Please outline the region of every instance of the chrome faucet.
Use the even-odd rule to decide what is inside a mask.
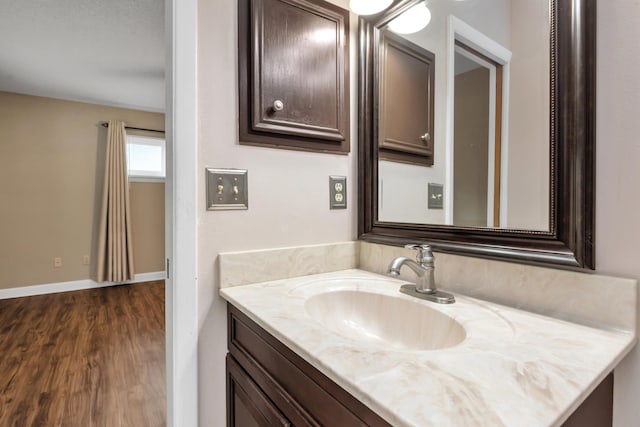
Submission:
[[[437,290],[434,277],[435,266],[433,253],[429,245],[425,245],[409,244],[404,248],[417,250],[416,262],[404,256],[396,257],[390,264],[388,270],[388,274],[395,276],[400,275],[400,269],[405,265],[412,269],[416,275],[416,285],[403,285],[400,289],[401,292],[424,299],[440,303],[451,303],[455,302],[455,297],[451,294]]]

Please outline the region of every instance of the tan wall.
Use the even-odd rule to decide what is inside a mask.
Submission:
[[[120,119],[137,126],[159,129],[164,128],[164,115],[160,114],[0,92],[0,289],[40,284],[86,279],[90,278],[90,267],[82,264],[83,255],[91,255],[93,264],[96,219],[103,169],[100,159],[106,143],[106,131],[98,123],[111,119]],[[142,235],[138,240],[136,251],[144,261],[141,267],[161,270],[164,248],[156,237],[149,239],[150,247],[145,249],[146,238]],[[153,207],[150,214],[150,223],[163,225],[163,211]],[[62,257],[62,268],[53,268],[53,257]],[[147,262],[153,251],[161,264]],[[140,236],[143,230],[135,230],[134,235]],[[142,215],[137,210],[136,214],[139,219]]]
[[[490,77],[488,68],[481,67],[455,76],[454,107],[454,224],[458,226],[472,226],[483,227],[487,225],[488,170],[489,96]]]
[[[164,211],[165,189],[164,183],[132,182],[130,188],[134,258],[136,273],[164,271],[164,252],[165,237],[164,228]]]

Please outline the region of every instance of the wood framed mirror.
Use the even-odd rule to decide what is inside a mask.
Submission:
[[[501,36],[494,18],[483,32],[482,23],[472,22],[487,2],[440,0],[396,0],[386,11],[359,19],[359,131],[358,234],[360,240],[400,246],[407,243],[426,242],[442,252],[566,268],[595,269],[594,231],[595,155],[596,0],[495,0],[509,5],[504,15],[515,21],[517,8],[538,7],[519,22],[510,22]],[[443,34],[444,45],[426,47],[434,53],[435,75],[435,118],[433,126],[431,160],[420,165],[380,157],[380,112],[391,108],[380,104],[381,59],[380,51],[389,23],[420,3],[431,9],[431,34]],[[466,101],[456,101],[462,87],[462,74],[486,63],[490,93],[489,104],[500,117],[488,115],[488,129],[458,129],[456,125],[472,122],[454,107],[471,105]],[[488,136],[489,148],[480,154],[467,152],[467,158],[482,159],[482,179],[472,177],[469,181],[482,181],[485,189],[460,189],[464,179],[453,172],[474,169],[457,162],[454,152],[465,146],[461,136],[465,134]],[[480,204],[478,218],[469,218],[474,209],[460,194],[473,194]],[[420,36],[406,36],[410,43],[419,44]],[[439,195],[445,203],[426,203]],[[478,139],[474,136],[468,146],[477,148]],[[543,21],[535,22],[532,13],[540,16]],[[536,43],[544,48],[534,55]],[[537,170],[527,169],[531,164],[538,165]],[[484,166],[488,151],[489,167]],[[542,153],[543,160],[532,160]]]

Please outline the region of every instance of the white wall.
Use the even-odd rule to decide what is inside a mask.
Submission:
[[[199,226],[199,305],[200,329],[199,368],[201,425],[223,426],[225,421],[224,358],[226,351],[226,307],[217,294],[218,283],[216,257],[220,251],[349,240],[356,238],[355,188],[355,131],[352,126],[352,153],[347,157],[238,146],[236,132],[236,2],[226,0],[200,0],[199,79],[200,139]],[[596,240],[598,272],[640,279],[640,189],[640,81],[640,48],[637,25],[640,20],[640,0],[615,0],[599,3],[598,32],[597,209]],[[204,166],[249,168],[250,210],[245,212],[205,212],[204,207]],[[639,424],[640,412],[637,397],[640,393],[640,351],[636,348],[616,370],[614,423],[616,427],[626,427]],[[349,176],[350,208],[345,211],[327,211],[328,174],[343,174]],[[357,23],[352,19],[352,35]],[[352,42],[352,55],[357,46]],[[352,66],[352,79],[357,71]],[[352,107],[356,100],[352,92]]]
[[[353,15],[351,21],[351,78],[351,115],[353,124],[351,128],[351,154],[346,156],[299,152],[237,145],[237,30],[236,1],[222,0],[199,0],[199,90],[199,172],[198,194],[200,198],[198,212],[198,264],[200,341],[199,346],[199,398],[200,424],[208,426],[225,426],[225,386],[224,357],[226,353],[226,305],[218,295],[218,269],[216,258],[219,252],[354,240],[356,236],[356,169],[357,136],[355,124],[357,76],[355,57],[357,53],[357,19]],[[204,171],[205,166],[249,169],[249,211],[206,212]],[[329,175],[346,175],[348,179],[348,209],[329,211]],[[335,0],[339,4],[347,8],[348,0]]]
[[[444,152],[442,152],[439,163],[429,167],[386,161],[379,161],[379,192],[378,217],[380,221],[438,224],[445,224],[445,209],[428,209],[428,183],[444,185]]]
[[[614,0],[598,2],[597,47],[598,51],[597,102],[596,231],[596,263],[599,273],[609,274],[640,279],[640,80],[640,45],[639,41],[640,0]],[[640,425],[640,406],[637,399],[640,394],[640,350],[637,346],[615,371],[614,401],[614,427],[627,427]]]
[[[549,43],[550,45],[549,26],[540,24],[549,21],[549,1],[513,0],[511,4],[512,11],[511,20],[512,29],[511,48],[513,55],[510,66],[509,134],[508,155],[507,227],[516,229],[549,230],[549,113],[550,66]]]

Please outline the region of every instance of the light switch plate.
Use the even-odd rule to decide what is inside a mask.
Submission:
[[[443,209],[443,184],[428,183],[428,209]]]
[[[347,209],[347,195],[346,176],[330,176],[330,209]]]
[[[230,169],[206,168],[206,196],[207,210],[248,210],[248,174],[247,170],[239,169]]]

